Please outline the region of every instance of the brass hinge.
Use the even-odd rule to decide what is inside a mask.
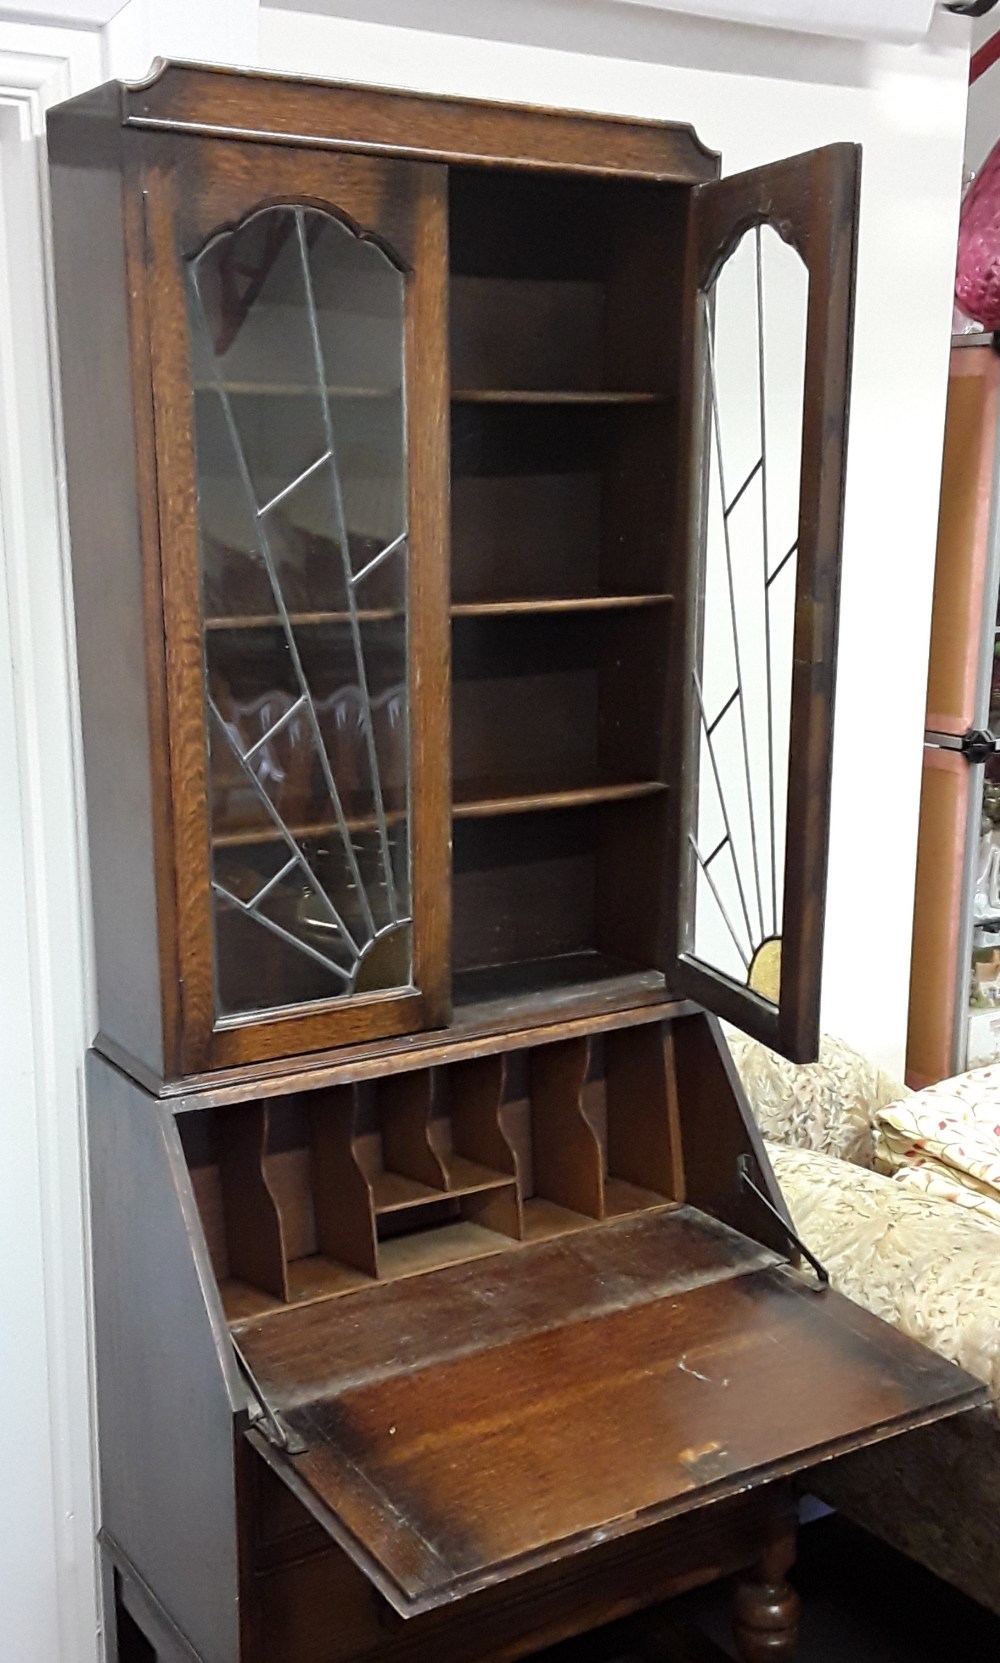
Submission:
[[[744,1152],[738,1158],[738,1170],[740,1185],[752,1193],[755,1198],[778,1224],[788,1239],[802,1255],[814,1271],[821,1287],[825,1288],[830,1282],[829,1272],[795,1232],[788,1220],[773,1204],[751,1175],[751,1157]]]
[[[303,1438],[291,1428],[270,1402],[257,1380],[246,1358],[234,1337],[230,1336],[236,1360],[241,1373],[255,1401],[249,1412],[251,1423],[274,1447],[289,1455],[299,1455],[305,1453],[307,1445]]]

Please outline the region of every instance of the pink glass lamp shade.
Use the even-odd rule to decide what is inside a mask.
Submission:
[[[955,292],[955,300],[961,311],[990,331],[1000,330],[1000,143],[990,153],[967,192],[961,209]]]

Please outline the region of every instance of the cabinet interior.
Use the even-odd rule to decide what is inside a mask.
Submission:
[[[538,994],[625,978],[662,990],[660,924],[666,794],[675,746],[666,697],[676,541],[671,520],[676,458],[677,323],[688,192],[679,186],[453,167],[448,174],[452,549],[453,994],[458,1005],[507,994]],[[345,246],[314,292],[338,426],[350,440],[350,559],[373,567],[350,598],[330,534],[321,468],[266,514],[288,618],[288,642],[263,563],[238,551],[255,548],[253,529],[232,522],[240,498],[226,475],[230,422],[269,489],[305,453],[312,415],[307,354],[297,318],[290,236],[283,241],[255,299],[253,330],[215,358],[193,339],[202,510],[206,673],[216,717],[210,750],[214,882],[229,898],[215,907],[217,1005],[230,1016],[329,997],[329,920],[301,884],[281,879],[291,833],[355,941],[389,921],[382,904],[391,875],[397,897],[409,887],[406,586],[398,558],[380,557],[400,513],[399,349],[400,273]],[[388,941],[356,990],[409,982],[408,940]],[[345,823],[332,815],[323,754],[299,708],[299,660],[308,684]],[[263,788],[251,779],[218,724],[262,751]],[[266,893],[268,933],[238,908]],[[368,685],[357,689],[354,623],[363,641]]]
[[[276,1099],[192,1111],[179,1117],[180,1133],[214,1270],[228,1317],[236,1320],[503,1251],[633,1213],[680,1204],[683,1197],[672,1051],[667,1025],[656,1022],[508,1051]]]
[[[671,520],[676,457],[676,328],[687,197],[676,187],[453,168],[450,173],[450,352],[452,391],[453,964],[455,1004],[626,978],[648,981],[658,967],[665,804],[673,746],[667,702],[668,638],[677,547]]]

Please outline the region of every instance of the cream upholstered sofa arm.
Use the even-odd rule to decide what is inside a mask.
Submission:
[[[815,1150],[859,1166],[872,1167],[874,1149],[873,1119],[880,1108],[907,1096],[907,1090],[843,1042],[824,1035],[818,1062],[808,1065],[795,1065],[734,1029],[725,1036],[760,1130],[767,1139],[793,1148]]]
[[[969,1370],[989,1385],[995,1402],[1000,1402],[1000,1234],[996,1225],[946,1200],[917,1193],[876,1172],[859,1171],[841,1160],[810,1150],[795,1150],[770,1142],[767,1149],[798,1233],[829,1271],[834,1287],[885,1320]]]
[[[1000,1227],[985,1217],[871,1170],[874,1150],[874,1119],[880,1109],[912,1095],[844,1043],[824,1036],[818,1063],[796,1067],[757,1042],[733,1031],[726,1037],[798,1234],[827,1268],[835,1288],[985,1381],[1000,1406]]]

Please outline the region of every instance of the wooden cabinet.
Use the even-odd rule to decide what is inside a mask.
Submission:
[[[528,1000],[538,1016],[582,1002],[623,1006],[688,993],[801,1057],[816,1044],[857,154],[844,145],[727,181],[688,129],[565,118],[168,69],[147,89],[74,101],[51,122],[69,462],[91,824],[102,1047],[150,1084],[444,1026],[470,1006]],[[209,107],[222,93],[235,104],[223,137]],[[424,138],[386,137],[415,120]]]
[[[52,112],[53,203],[100,1000],[90,1095],[105,1543],[126,1612],[164,1656],[213,1663],[514,1657],[728,1569],[757,1565],[740,1617],[743,1655],[790,1655],[790,1477],[816,1460],[981,1401],[983,1389],[800,1274],[787,1219],[711,1011],[804,1059],[816,1048],[858,154],[842,144],[728,180],[689,129],[165,65],[146,85],[103,89]]]

